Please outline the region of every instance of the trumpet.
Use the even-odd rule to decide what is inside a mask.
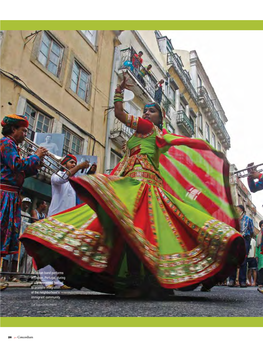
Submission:
[[[259,165],[254,165],[254,163],[249,163],[246,168],[239,170],[235,172],[234,171],[234,175],[237,175],[238,178],[248,177],[249,175],[255,171],[261,172],[262,170],[263,172],[263,167],[261,167],[258,171],[257,169],[258,167],[263,166],[263,163],[257,164]]]
[[[58,156],[49,152],[41,159],[41,163],[42,167],[41,170],[45,173],[51,175],[55,173],[56,174],[63,179],[67,179],[70,174],[69,170],[63,165],[61,163],[63,159],[63,157]],[[39,147],[40,146],[27,138],[26,137],[20,148],[20,151],[23,157],[28,157],[31,155],[35,154],[35,153]],[[66,171],[62,175],[58,173],[61,169],[62,168]]]

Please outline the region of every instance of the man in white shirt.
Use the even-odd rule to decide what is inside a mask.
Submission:
[[[59,213],[75,206],[76,206],[76,194],[69,181],[69,177],[73,176],[78,171],[89,167],[89,162],[85,161],[77,165],[77,160],[75,156],[71,154],[67,154],[62,161],[61,164],[65,166],[69,172],[62,170],[58,172],[59,176],[57,174],[53,174],[51,178],[52,194],[52,200],[49,209],[48,213],[48,217]],[[59,287],[61,289],[71,289],[65,285],[58,279],[55,269],[49,265],[39,270],[42,284],[47,288]]]
[[[257,261],[255,256],[256,250],[256,241],[253,236],[251,239],[250,246],[250,248],[247,260],[248,264],[248,285],[252,286],[256,286],[257,276]]]

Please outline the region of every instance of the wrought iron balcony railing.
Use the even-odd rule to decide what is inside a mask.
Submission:
[[[223,136],[226,144],[225,144],[227,148],[230,148],[230,137],[221,118],[220,117],[217,110],[214,105],[214,104],[209,95],[205,87],[203,85],[202,87],[198,87],[198,92],[199,100],[204,100],[203,105],[204,105],[209,108],[210,113],[211,113],[216,125],[217,125]],[[202,107],[202,102],[201,105]]]
[[[141,75],[136,73],[132,64],[132,58],[135,53],[136,55],[136,51],[132,48],[134,47],[131,47],[121,50],[121,55],[119,69],[128,69],[131,73],[131,74],[141,85],[147,92],[151,97],[153,100],[155,97],[156,86],[159,80],[157,78],[151,70],[149,75],[146,74],[144,78],[140,77],[140,76]],[[176,112],[174,106],[169,98],[162,91],[162,95],[161,106],[163,106],[166,112],[166,114],[169,120],[171,120],[171,115]],[[140,67],[148,68],[145,66],[140,65]],[[133,92],[136,92],[135,88]]]
[[[177,112],[177,124],[180,129],[181,129],[185,136],[186,136],[190,137],[194,135],[194,128],[192,123],[185,113],[184,110],[180,110],[178,111]]]
[[[122,146],[124,142],[128,140],[134,132],[135,131],[129,128],[118,120],[116,117],[114,120],[114,124],[113,128],[110,132],[110,137],[113,141],[114,139],[120,147]]]
[[[133,47],[129,47],[120,51],[121,52],[121,56],[119,69],[128,69],[136,80],[139,82],[150,95],[153,99],[155,95],[155,87],[158,81],[156,77],[152,71],[150,70],[149,74],[147,74],[143,77],[141,77],[139,70],[142,68],[147,68],[147,66],[145,66],[139,63],[139,67],[137,70],[134,67],[132,62],[134,54],[137,54]]]
[[[186,70],[183,69],[183,65],[181,59],[176,53],[172,52],[171,52],[167,54],[167,64],[172,64],[174,67],[177,73],[184,85],[194,101],[197,103],[198,99],[198,95],[191,82],[189,74]]]

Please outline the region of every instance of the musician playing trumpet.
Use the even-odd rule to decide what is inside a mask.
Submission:
[[[77,165],[77,160],[76,156],[68,153],[61,162],[62,168],[58,173],[54,173],[51,178],[52,194],[52,200],[49,209],[48,213],[48,217],[52,216],[75,206],[76,206],[76,195],[75,191],[71,185],[68,178],[72,176],[80,170],[85,169],[89,167],[89,162],[85,161]],[[59,278],[55,269],[52,266],[48,265],[39,269],[40,278],[43,285],[46,289],[52,289],[53,287],[63,289],[70,289],[70,287],[66,286]],[[63,166],[66,168],[65,170]]]
[[[12,114],[10,115],[6,115],[1,122],[3,138],[0,139],[1,167],[1,181],[0,185],[1,197],[1,212],[0,216],[1,226],[1,257],[11,254],[16,256],[18,253],[18,239],[21,223],[21,205],[20,192],[25,178],[37,174],[39,168],[41,168],[41,161],[47,153],[47,149],[42,147],[36,150],[35,154],[25,158],[21,158],[18,145],[24,141],[27,134],[29,122],[25,116]],[[16,263],[12,263],[12,272],[16,270],[17,265],[17,261],[14,260]],[[7,271],[7,264],[3,263],[2,271]]]
[[[255,170],[254,170],[250,173],[249,174],[247,179],[249,188],[252,193],[254,193],[258,191],[263,190],[263,173],[261,173]],[[256,181],[255,183],[255,179],[258,179],[257,183]]]

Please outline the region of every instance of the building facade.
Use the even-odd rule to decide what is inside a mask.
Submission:
[[[53,133],[64,134],[64,142],[62,156],[68,152],[77,155],[95,155],[98,159],[98,171],[102,172],[104,167],[106,124],[104,116],[104,110],[109,103],[110,85],[115,44],[118,44],[118,36],[121,31],[101,31],[81,30],[74,31],[1,31],[0,39],[1,49],[1,116],[12,113],[22,114],[27,116],[30,124],[28,137],[33,141],[35,133]],[[40,173],[38,177],[26,179],[23,190],[24,195],[45,200],[50,203],[51,192],[50,177]]]
[[[109,106],[113,106],[114,91],[117,84],[121,82],[123,71],[128,73],[135,97],[132,101],[125,102],[125,109],[134,115],[141,115],[144,105],[148,102],[159,100],[166,113],[166,126],[168,131],[176,134],[204,139],[214,147],[226,154],[230,146],[230,138],[225,126],[227,119],[214,89],[196,52],[179,51],[174,49],[172,42],[167,36],[163,36],[160,31],[123,31],[119,37],[120,45],[116,48],[113,68],[111,94]],[[123,155],[122,147],[133,132],[113,117],[113,111],[108,116],[108,125],[106,143],[105,172],[110,172]],[[151,64],[150,72],[142,77],[133,65],[134,58],[141,50],[143,54],[139,69],[146,69]],[[163,80],[161,100],[156,98],[156,92],[159,80]]]

